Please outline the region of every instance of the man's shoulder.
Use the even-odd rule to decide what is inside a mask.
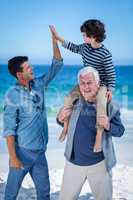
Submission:
[[[13,95],[18,94],[19,89],[18,88],[15,84],[14,86],[12,86],[6,91],[6,95],[15,96]]]
[[[18,87],[15,85],[13,86],[11,86],[7,91],[5,94],[5,103],[7,103],[9,101],[14,101],[12,102],[17,103],[17,100],[20,95]]]
[[[119,111],[120,113],[120,106],[117,102],[113,101],[109,101],[111,102],[107,103],[107,110],[108,116],[113,116]]]
[[[118,102],[112,100],[112,101],[109,102],[108,105],[114,108],[119,109],[120,109],[120,106]]]
[[[114,114],[119,111],[120,113],[120,106],[117,102],[113,101],[109,101],[111,102],[107,103],[107,111],[108,115],[110,115]],[[81,98],[77,99],[76,99],[73,104],[73,105],[75,109],[81,107],[84,103],[83,99]]]
[[[73,108],[75,108],[76,109],[81,107],[84,103],[84,101],[82,97],[80,97],[76,99],[75,100],[73,103]]]

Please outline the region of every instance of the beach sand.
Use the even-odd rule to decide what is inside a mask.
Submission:
[[[113,200],[133,200],[133,155],[132,151],[133,147],[133,139],[132,134],[130,141],[128,133],[124,133],[126,134],[121,138],[114,138],[114,142],[116,153],[117,161],[117,165],[113,169]],[[50,175],[51,191],[51,200],[57,200],[58,198],[62,180],[63,170],[65,163],[64,152],[64,148],[65,144],[59,144],[57,141],[57,137],[54,132],[60,131],[54,121],[49,122],[50,131],[51,135],[49,139],[49,143],[47,152],[47,156],[49,168]],[[8,154],[4,151],[0,153],[0,200],[4,200],[4,193],[7,176],[8,170]],[[32,200],[36,199],[36,194],[35,190],[34,185],[29,175],[27,175],[24,180],[21,188],[19,193],[18,200]],[[91,191],[87,182],[86,182],[82,189],[79,200],[92,200],[93,198],[91,194]],[[128,125],[128,131],[133,130],[133,124],[128,122],[132,120],[133,113],[128,112],[128,116],[126,110],[123,113],[123,119],[127,127]],[[0,142],[0,146],[4,143]],[[53,148],[54,146],[59,148]],[[128,142],[126,141],[128,137]],[[2,147],[4,150],[3,146]]]
[[[119,158],[118,163],[115,168],[114,166],[113,173],[113,200],[133,200],[133,163],[128,162],[133,160],[131,155],[129,156],[129,160],[125,160],[124,155],[124,149],[121,153],[120,160]],[[47,159],[48,159],[50,175],[51,191],[51,200],[57,200],[58,198],[61,185],[62,178],[65,161],[63,154],[63,150],[61,149],[57,149],[59,150],[49,150],[47,154]],[[36,193],[34,187],[34,185],[29,175],[27,175],[23,181],[21,189],[19,193],[18,200],[26,200],[24,199],[31,200],[36,199]],[[8,165],[8,155],[6,154],[1,154],[0,171],[0,200],[3,200],[6,181],[7,177]],[[90,188],[87,182],[86,182],[82,189],[79,199],[80,200],[91,200],[93,199]],[[130,148],[128,149],[124,145],[122,148],[122,145],[117,153],[119,153],[122,149],[126,148],[126,150],[129,150],[128,152],[131,152]]]

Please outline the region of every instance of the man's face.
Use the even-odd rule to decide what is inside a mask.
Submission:
[[[81,75],[80,78],[79,86],[80,90],[80,91],[82,95],[85,99],[86,100],[91,100],[91,99],[96,97],[99,87],[99,83],[97,83],[93,74],[94,73],[89,73],[85,75]]]
[[[33,69],[32,69],[31,65],[27,62],[25,61],[22,65],[21,63],[22,71],[22,75],[25,80],[29,81],[34,79]]]

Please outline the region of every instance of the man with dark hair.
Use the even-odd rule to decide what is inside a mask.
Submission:
[[[9,171],[5,193],[5,200],[14,200],[16,199],[23,180],[26,174],[30,173],[36,188],[38,200],[50,200],[50,189],[49,176],[47,162],[45,155],[46,150],[48,141],[48,130],[46,112],[44,98],[45,89],[48,85],[53,79],[62,67],[63,63],[59,49],[55,38],[52,34],[53,46],[53,50],[54,56],[51,67],[48,73],[41,76],[39,78],[35,78],[31,67],[28,61],[28,57],[24,56],[18,56],[13,58],[9,60],[8,65],[9,72],[18,80],[17,84],[8,91],[6,95],[4,109],[4,129],[3,136],[6,138],[9,155],[10,162],[9,163]]]
[[[86,21],[85,21],[80,28],[80,29],[83,34],[84,43],[79,45],[75,44],[71,42],[68,42],[59,36],[54,27],[52,27],[52,31],[56,38],[56,39],[62,43],[62,46],[73,52],[81,55],[82,57],[84,67],[90,66],[94,68],[99,72],[100,78],[100,89],[97,95],[97,117],[102,114],[107,114],[106,111],[107,99],[109,102],[112,98],[112,91],[114,90],[115,86],[115,77],[116,79],[115,71],[112,60],[112,56],[110,52],[102,43],[106,37],[105,33],[105,29],[104,25],[100,20],[96,19],[90,19]],[[69,109],[73,107],[73,102],[80,97],[80,92],[78,87],[76,87],[67,95],[65,99],[64,106],[65,107]],[[97,134],[95,143],[94,148],[94,152],[100,152],[102,149],[102,138],[103,128],[99,127],[98,122],[97,125]],[[64,140],[67,132],[68,126],[68,122],[67,120],[64,124],[64,128],[59,138],[61,141]]]
[[[23,63],[28,61],[28,57],[26,56],[18,56],[11,58],[8,62],[8,69],[11,74],[17,78],[17,74],[16,76],[17,72],[22,72],[22,69],[21,64],[23,64]]]

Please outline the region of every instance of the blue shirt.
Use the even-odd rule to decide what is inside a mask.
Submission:
[[[110,128],[107,132],[107,130],[104,130],[103,135],[102,147],[104,155],[105,162],[106,168],[108,172],[115,166],[116,162],[116,157],[112,139],[112,135],[114,137],[121,137],[124,133],[125,129],[123,124],[121,120],[120,114],[120,110],[119,106],[115,103],[111,101],[107,105],[107,113],[110,123]],[[84,102],[82,98],[78,98],[80,99],[74,104],[72,113],[69,121],[69,125],[68,129],[66,145],[64,154],[67,160],[70,162],[71,160],[72,151],[73,147],[74,135],[76,128],[77,123],[83,106],[84,104]]]
[[[104,158],[103,152],[102,151],[97,153],[93,152],[94,144],[95,144],[96,130],[96,111],[95,104],[91,103],[88,103],[84,101],[84,104],[80,113],[77,123],[74,135],[73,148],[71,160],[72,163],[82,166],[87,166],[95,164],[103,160]]]
[[[21,147],[32,150],[38,150],[43,149],[45,151],[48,140],[48,129],[46,112],[44,95],[45,93],[45,89],[51,81],[59,71],[63,65],[63,61],[53,58],[52,64],[50,69],[48,73],[43,75],[40,77],[33,79],[30,83],[31,89],[30,91],[22,86],[18,83],[8,91],[5,98],[4,113],[4,129],[3,136],[6,137],[10,135],[14,135],[15,137],[16,144],[20,147]]]

